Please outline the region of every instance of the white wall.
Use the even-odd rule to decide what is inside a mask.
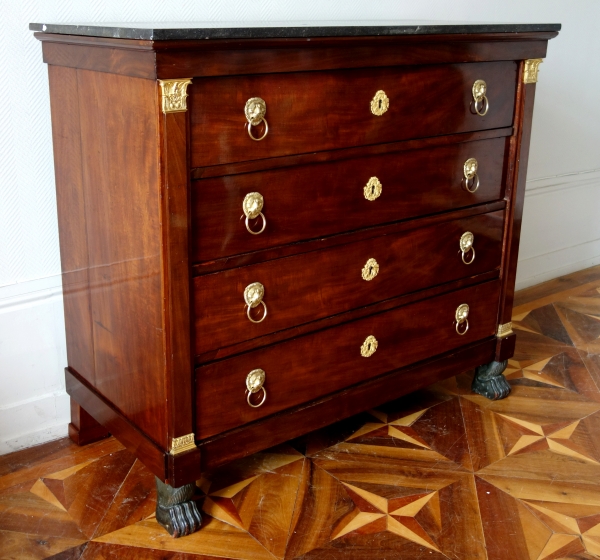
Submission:
[[[68,399],[65,394],[62,368],[66,365],[50,124],[46,67],[41,60],[41,47],[28,30],[28,22],[195,21],[269,20],[274,21],[305,20],[424,19],[431,20],[501,22],[556,22],[564,24],[560,36],[550,42],[547,60],[541,67],[537,94],[517,287],[523,287],[600,262],[600,106],[597,95],[600,90],[600,34],[596,33],[600,19],[600,3],[595,0],[413,0],[409,1],[389,0],[302,0],[86,0],[3,0],[0,27],[0,66],[5,76],[0,124],[0,374],[0,454],[65,435],[68,421]]]

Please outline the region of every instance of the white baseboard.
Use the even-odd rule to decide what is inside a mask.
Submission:
[[[591,242],[552,253],[548,253],[518,262],[517,277],[515,289],[519,290],[533,286],[546,281],[600,264],[600,239]],[[562,264],[557,266],[557,262]]]
[[[521,240],[517,272],[516,289],[523,289],[557,277],[600,264],[600,169],[591,171],[547,178],[533,181],[527,183]]]
[[[70,415],[70,400],[65,391],[59,391],[27,400],[0,408],[0,455],[9,453],[63,437],[67,436],[68,426]]]

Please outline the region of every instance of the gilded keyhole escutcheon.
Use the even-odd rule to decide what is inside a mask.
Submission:
[[[377,199],[381,195],[382,191],[382,184],[376,176],[372,176],[364,187],[364,195],[365,199],[369,201],[373,201]]]
[[[369,258],[366,263],[362,269],[361,273],[363,280],[367,281],[371,281],[378,275],[380,267],[376,260],[373,258]]]
[[[373,355],[376,351],[378,347],[378,341],[373,335],[369,335],[365,340],[362,345],[360,350],[361,356],[365,357],[369,357]]]
[[[374,115],[379,116],[383,115],[387,111],[389,107],[390,101],[388,97],[383,90],[378,90],[372,100],[370,104],[371,111]]]

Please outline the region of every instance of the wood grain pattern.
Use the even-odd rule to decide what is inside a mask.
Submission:
[[[192,182],[192,220],[193,228],[191,262],[207,261],[318,237],[493,201],[503,198],[504,165],[506,138],[477,141],[429,149],[391,153],[381,156],[361,157],[329,163],[207,179]],[[242,208],[244,197],[250,192],[260,192],[265,202],[263,212],[267,221],[265,231],[259,235],[252,235],[246,229]],[[477,158],[480,186],[474,194],[463,189],[463,164],[469,158]],[[382,183],[382,194],[371,202],[364,197],[364,188],[371,177],[376,177]],[[263,222],[260,217],[248,222],[253,231],[260,231]]]
[[[191,173],[192,180],[242,174],[274,169],[278,169],[309,165],[315,163],[324,163],[397,153],[411,150],[430,149],[465,142],[472,142],[512,136],[513,132],[513,126],[488,130],[482,130],[436,137],[423,138],[366,146],[344,148],[331,151],[285,156],[263,160],[253,160],[206,167],[192,168]]]
[[[193,276],[199,276],[210,273],[249,265],[323,249],[336,247],[363,240],[411,230],[416,227],[424,227],[471,216],[502,210],[506,207],[506,201],[502,200],[418,218],[414,220],[406,220],[389,224],[384,224],[331,236],[327,236],[242,254],[200,263],[196,263],[191,266]]]
[[[62,277],[68,362],[82,374],[90,383],[95,383],[95,365],[93,327],[90,296],[89,259],[87,236],[82,154],[81,149],[81,128],[76,70],[50,65],[48,69],[49,77],[54,153],[55,176],[59,225]]]
[[[188,114],[184,112],[163,114],[160,121],[161,153],[161,203],[162,249],[161,257],[163,310],[165,362],[165,381],[167,397],[168,441],[193,433],[192,364],[191,352],[190,287],[189,249],[190,223],[190,201],[188,149]],[[199,458],[196,451],[196,468],[199,468]],[[193,462],[187,456],[190,469]],[[173,478],[174,474],[170,473],[168,478]]]
[[[507,217],[511,226],[506,231],[503,268],[504,272],[502,298],[499,313],[499,324],[503,324],[509,321],[512,313],[521,228],[525,193],[527,168],[531,135],[535,90],[536,84],[519,84],[518,106],[519,132],[516,138],[514,170],[512,174],[512,184],[508,187],[510,191],[510,204]],[[522,72],[523,63],[519,71]]]
[[[442,353],[493,335],[495,331],[495,323],[499,286],[496,281],[484,284],[426,300],[395,310],[233,358],[198,368],[196,372],[196,397],[198,405],[196,436],[202,439],[324,395],[384,373],[427,358],[431,353],[431,345],[435,343],[436,353]],[[252,408],[246,403],[245,380],[249,372],[259,367],[266,372],[266,389],[269,395],[264,405],[259,408]],[[457,306],[466,302],[470,305],[469,320],[470,327],[465,336],[459,336],[455,331],[454,314]],[[369,358],[361,357],[361,346],[369,334],[375,336],[379,344],[377,351]]]
[[[92,417],[76,402],[71,397],[71,422],[69,425],[69,437],[78,445],[83,446],[107,437],[111,434]]]
[[[341,148],[509,126],[513,121],[513,114],[517,65],[513,62],[491,62],[474,64],[375,69],[313,73],[294,73],[195,80],[190,89],[191,119],[191,166],[196,167]],[[244,112],[245,102],[252,97],[262,97],[267,105],[266,118],[269,124],[269,133],[263,141],[255,142],[248,137]],[[477,116],[472,107],[472,86],[476,79],[485,79],[491,108],[485,117]],[[389,110],[381,116],[372,115],[369,104],[377,90],[384,90],[391,101]]]
[[[167,444],[167,427],[165,402],[161,264],[161,251],[157,111],[157,86],[150,81],[79,69],[77,81],[81,119],[81,142],[83,185],[89,258],[90,292],[95,350],[95,387],[128,417],[130,421],[166,448]]]
[[[199,354],[364,306],[443,283],[490,271],[499,267],[501,256],[501,241],[504,217],[501,211],[392,235],[388,235],[330,249],[202,276],[194,278],[195,353]],[[268,311],[267,317],[259,324],[250,323],[244,301],[244,288],[254,282],[261,282],[265,288],[264,301]],[[475,261],[468,266],[462,261],[459,240],[466,231],[474,234]],[[371,281],[365,281],[360,273],[370,258],[377,260],[380,272]],[[250,313],[258,321],[265,311],[260,305]]]
[[[424,36],[289,39],[178,41],[149,41],[34,33],[35,37],[43,42],[44,59],[46,63],[76,68],[92,69],[150,79],[177,79],[182,77],[248,74],[401,65],[516,60],[546,57],[547,40],[556,36],[558,32],[537,32],[533,33],[506,33]]]

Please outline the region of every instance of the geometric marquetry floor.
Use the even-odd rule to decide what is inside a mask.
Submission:
[[[164,559],[201,560],[216,558],[255,559],[295,558],[312,559],[380,559],[539,560],[600,558],[600,267],[519,293],[512,322],[518,335],[516,353],[505,373],[513,389],[508,399],[493,403],[468,391],[472,371],[308,436],[226,466],[198,480],[204,519],[200,533],[174,540],[154,521],[155,493],[153,476],[112,438],[79,449],[67,439],[0,457],[0,558],[109,559]]]

